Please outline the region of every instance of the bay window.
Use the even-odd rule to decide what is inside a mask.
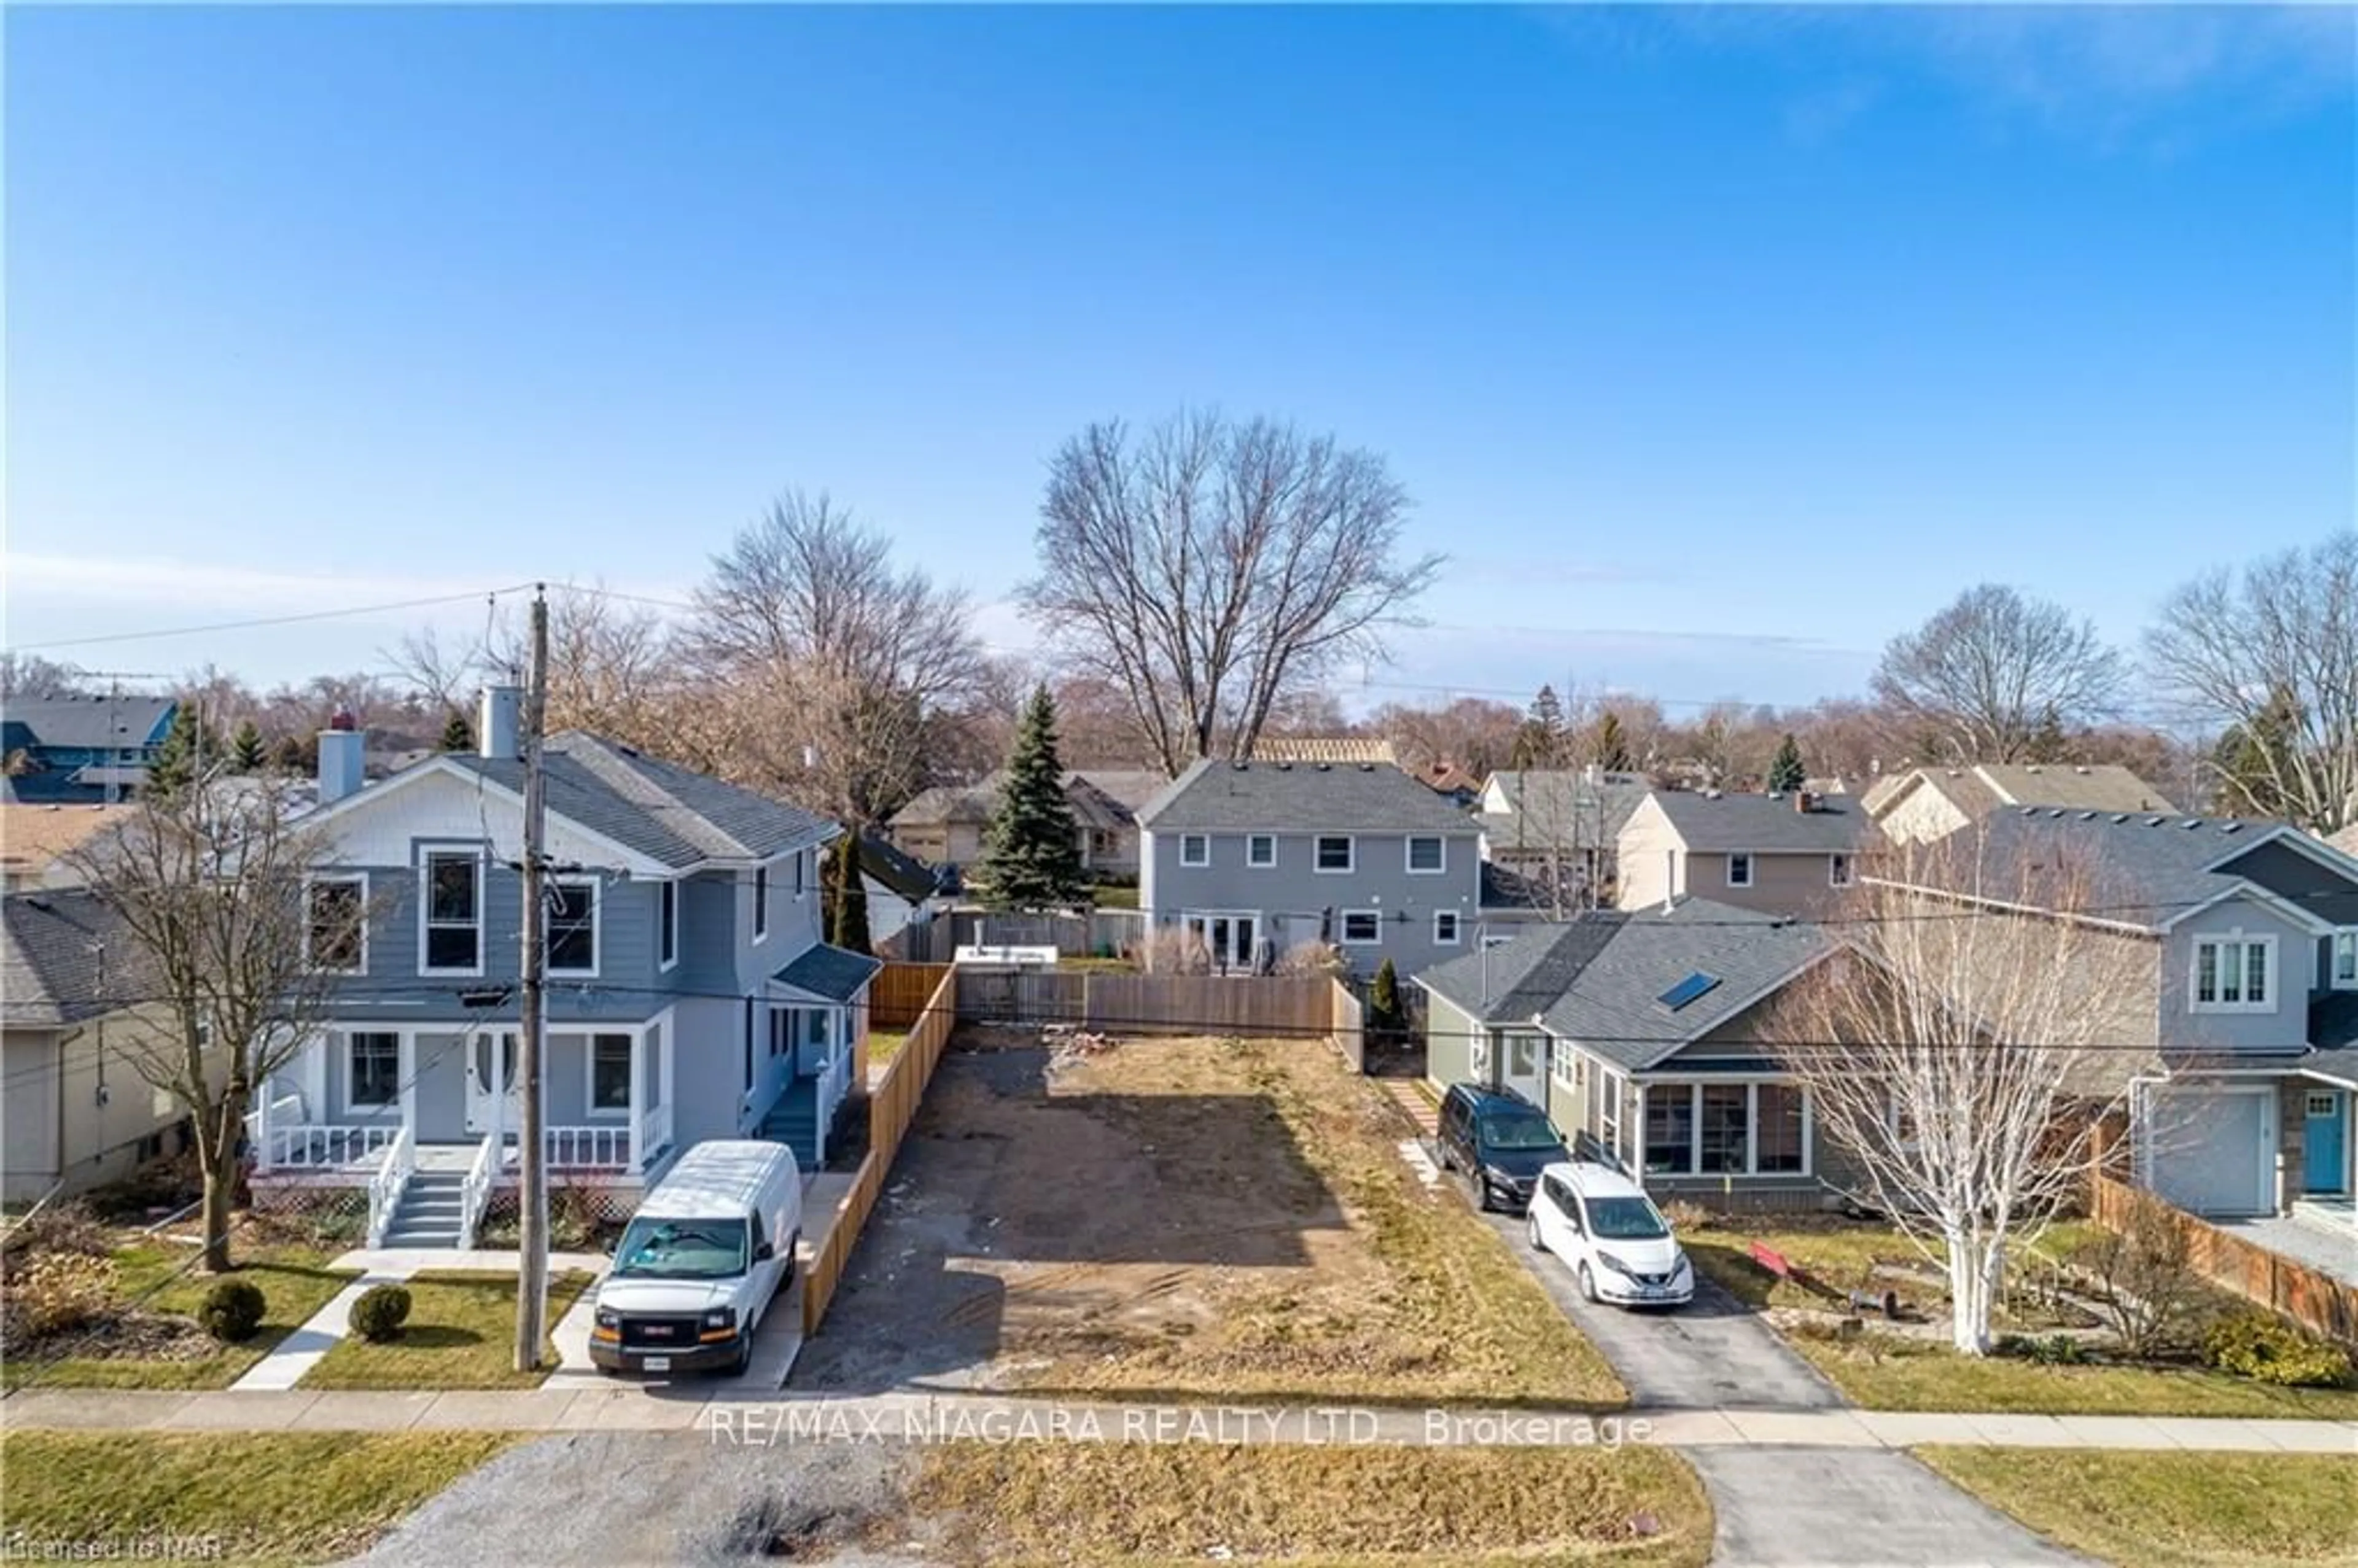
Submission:
[[[1769,1082],[1659,1082],[1647,1085],[1643,1170],[1660,1176],[1809,1174],[1807,1091],[1799,1086]]]

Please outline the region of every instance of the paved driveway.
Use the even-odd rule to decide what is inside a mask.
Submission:
[[[1537,1277],[1551,1296],[1615,1368],[1639,1405],[1671,1408],[1838,1409],[1844,1402],[1839,1394],[1755,1314],[1708,1281],[1701,1281],[1693,1303],[1669,1312],[1634,1311],[1584,1301],[1572,1271],[1552,1257],[1533,1252],[1521,1218],[1491,1213],[1485,1217]]]
[[[1753,1449],[1698,1447],[1682,1451],[1702,1476],[1715,1512],[1714,1568],[1883,1568],[1902,1563],[1926,1568],[2053,1568],[2086,1562],[2053,1546],[2010,1519],[1964,1495],[1904,1452],[1856,1449]]]

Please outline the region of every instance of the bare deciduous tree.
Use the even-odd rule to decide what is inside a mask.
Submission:
[[[759,522],[743,530],[697,593],[698,618],[692,644],[707,676],[719,683],[707,696],[725,702],[737,718],[724,725],[754,769],[754,780],[794,795],[856,831],[889,816],[926,783],[928,742],[937,725],[984,690],[990,672],[971,628],[970,605],[962,591],[937,587],[923,570],[895,567],[887,535],[858,523],[827,497],[789,492]]]
[[[2183,586],[2169,598],[2145,642],[2149,672],[2188,719],[2234,733],[2243,743],[2231,749],[2242,765],[2212,769],[2236,810],[2269,815],[2281,811],[2305,828],[2329,834],[2358,818],[2358,532],[2344,532],[2304,552],[2293,551],[2252,564],[2239,575],[2223,568]]]
[[[118,918],[132,952],[114,956],[143,992],[151,992],[163,1027],[127,1051],[135,1072],[184,1108],[194,1123],[202,1183],[203,1267],[214,1272],[231,1269],[230,1222],[243,1124],[254,1098],[329,1018],[338,980],[312,962],[313,953],[356,952],[369,912],[359,899],[307,886],[307,874],[326,852],[325,838],[296,820],[285,779],[268,776],[227,786],[208,780],[143,796],[134,816],[100,849],[78,851],[70,859],[87,884]]]
[[[90,689],[90,679],[75,667],[37,655],[11,650],[0,650],[0,696],[27,700],[78,696]]]
[[[1889,642],[1872,682],[1877,696],[1949,752],[1948,761],[2010,762],[2025,759],[2049,714],[2063,724],[2082,724],[2109,715],[2127,678],[2123,660],[2098,637],[2093,623],[2050,602],[2028,598],[2010,587],[1985,583],[1969,589],[1919,629]]]
[[[1053,460],[1038,536],[1039,572],[1022,594],[1066,665],[1121,690],[1145,746],[1168,773],[1216,753],[1245,758],[1281,700],[1315,682],[1347,657],[1380,657],[1384,628],[1398,623],[1439,568],[1438,556],[1402,559],[1400,536],[1410,503],[1379,456],[1261,418],[1237,425],[1214,415],[1181,415],[1136,438],[1122,423],[1093,425],[1065,443]]]
[[[1862,882],[1842,927],[1851,945],[1789,990],[1771,1029],[1782,1061],[1808,1090],[1816,1129],[1839,1151],[1852,1196],[1891,1218],[1948,1277],[1955,1349],[1985,1355],[2010,1250],[2035,1241],[2050,1214],[2087,1179],[2103,1117],[2124,1105],[2134,1067],[2129,999],[2150,995],[2149,954],[2135,937],[2068,914],[2096,908],[2092,874],[2063,844],[2001,853],[1976,829],[1895,852],[1883,875]],[[2002,906],[2061,912],[2054,917],[2017,914]]]

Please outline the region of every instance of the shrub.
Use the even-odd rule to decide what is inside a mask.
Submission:
[[[1719,1217],[1715,1212],[1690,1199],[1673,1198],[1660,1206],[1660,1212],[1676,1233],[1692,1234],[1714,1228]]]
[[[231,1278],[215,1283],[207,1292],[197,1314],[200,1324],[213,1339],[224,1343],[238,1343],[251,1337],[260,1325],[266,1313],[266,1301],[263,1291],[250,1281]]]
[[[2223,1371],[2265,1382],[2295,1387],[2330,1387],[2347,1383],[2352,1370],[2348,1354],[2335,1346],[2309,1336],[2265,1313],[2244,1313],[2213,1325],[2204,1338],[2205,1361]]]
[[[87,1205],[78,1200],[48,1206],[20,1223],[8,1236],[11,1257],[16,1258],[61,1254],[103,1257],[112,1254],[114,1238]]]
[[[399,1284],[383,1283],[369,1288],[355,1301],[349,1315],[352,1328],[371,1343],[386,1343],[398,1337],[412,1308],[411,1293]]]
[[[1276,959],[1275,970],[1280,976],[1338,978],[1347,972],[1348,965],[1340,949],[1331,944],[1312,940],[1294,945]]]
[[[2028,1359],[2042,1365],[2080,1365],[2091,1359],[2086,1346],[2072,1335],[2060,1332],[2041,1336],[2010,1334],[2001,1336],[1994,1346],[1998,1355]]]
[[[1181,926],[1157,926],[1132,946],[1133,957],[1146,973],[1172,975],[1201,975],[1210,972],[1210,951],[1204,939]]]
[[[7,1315],[10,1339],[30,1342],[79,1328],[106,1314],[113,1307],[115,1281],[114,1266],[110,1259],[77,1252],[52,1252],[36,1258],[14,1275],[7,1291]]]
[[[2174,1338],[2201,1292],[2201,1287],[2190,1264],[2187,1237],[2173,1208],[2147,1194],[2136,1195],[2123,1227],[2090,1238],[2072,1249],[2068,1260],[2091,1279],[2093,1295],[2127,1356],[2147,1357]]]

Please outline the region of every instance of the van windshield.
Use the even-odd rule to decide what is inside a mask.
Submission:
[[[747,1269],[748,1228],[743,1218],[712,1219],[653,1218],[643,1217],[631,1221],[617,1249],[611,1277],[698,1280],[729,1278],[743,1274]]]
[[[1659,1239],[1671,1234],[1668,1226],[1650,1199],[1641,1196],[1596,1196],[1585,1200],[1592,1232],[1598,1239],[1619,1240]]]
[[[1554,1128],[1545,1117],[1531,1113],[1503,1113],[1484,1117],[1479,1125],[1479,1140],[1484,1148],[1506,1152],[1543,1150],[1560,1147],[1561,1141]]]

